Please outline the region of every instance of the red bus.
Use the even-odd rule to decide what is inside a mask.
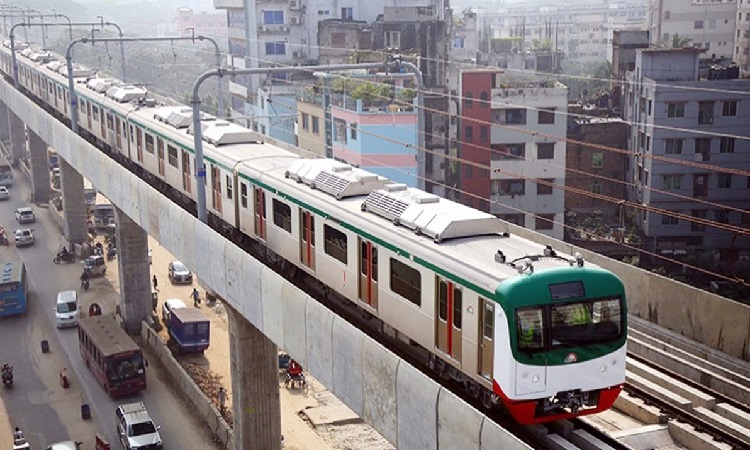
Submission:
[[[118,397],[134,394],[146,389],[146,379],[145,362],[140,348],[120,326],[112,315],[100,315],[96,316],[81,318],[79,322],[78,333],[80,351],[84,361],[102,386],[111,397]]]

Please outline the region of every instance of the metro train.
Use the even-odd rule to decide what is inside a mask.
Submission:
[[[579,254],[570,256],[509,233],[507,224],[492,215],[401,184],[335,160],[309,158],[264,141],[263,136],[241,126],[206,114],[202,118],[207,184],[207,205],[211,221],[232,230],[236,239],[255,241],[382,322],[382,330],[426,354],[427,366],[441,376],[462,382],[487,408],[504,407],[518,423],[532,424],[596,413],[612,407],[625,382],[627,307],[623,283],[612,273],[584,261]],[[75,64],[74,73],[81,135],[164,190],[191,202],[196,192],[191,110],[188,106],[166,106],[151,99],[143,88],[96,76],[94,70]],[[70,123],[67,71],[61,57],[18,44],[19,89],[61,120]],[[7,81],[12,79],[10,49],[0,46],[0,67]]]

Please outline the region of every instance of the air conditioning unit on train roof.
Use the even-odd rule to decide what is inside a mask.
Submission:
[[[111,87],[119,82],[119,80],[112,78],[96,78],[96,77],[88,80],[86,84],[87,87],[92,90],[99,93],[104,93]]]
[[[73,78],[86,78],[91,77],[95,75],[97,71],[95,70],[79,64],[72,64],[72,74]],[[63,65],[58,69],[58,73],[64,77],[68,77],[68,72],[67,65]]]
[[[118,102],[123,103],[129,102],[146,96],[147,90],[143,88],[132,85],[117,85],[109,88],[106,93],[106,96]]]
[[[51,54],[49,53],[42,53],[36,52],[29,55],[29,59],[34,62],[40,63],[44,63],[52,60],[53,58]]]
[[[58,73],[58,72],[60,68],[65,66],[65,62],[55,60],[50,62],[46,64],[47,69],[48,69],[53,72]]]
[[[218,146],[230,144],[248,143],[263,142],[259,134],[249,129],[236,124],[220,120],[209,123],[213,125],[206,127],[203,131],[203,139],[209,143]]]

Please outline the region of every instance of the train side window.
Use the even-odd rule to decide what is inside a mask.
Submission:
[[[458,288],[454,286],[453,301],[453,325],[456,329],[460,330],[462,327],[462,291]]]
[[[248,195],[247,186],[246,184],[241,182],[240,185],[241,201],[241,205],[243,208],[247,208],[248,204],[248,200],[247,195]]]
[[[421,306],[421,275],[419,271],[391,257],[390,262],[390,287],[393,292],[400,295],[417,306]]]
[[[348,264],[348,240],[346,234],[326,224],[324,227],[324,246],[326,254],[330,255],[344,264]]]
[[[97,106],[93,106],[92,110],[93,114],[93,116],[92,116],[94,121],[99,121],[99,109]]]
[[[274,224],[288,232],[291,233],[291,209],[289,205],[280,201],[276,199],[273,199],[273,218]]]
[[[154,154],[154,138],[151,134],[145,133],[145,141],[146,149],[148,153]]]
[[[110,131],[114,131],[114,120],[112,115],[110,114],[106,114],[106,119],[107,127]]]
[[[233,197],[233,185],[231,177],[228,175],[226,175],[226,192],[227,198],[231,200]]]
[[[168,151],[168,161],[170,165],[176,168],[178,167],[178,153],[176,148],[171,145],[167,145]]]
[[[81,113],[84,114],[85,114],[86,104],[86,100],[82,99],[80,99],[79,108]]]

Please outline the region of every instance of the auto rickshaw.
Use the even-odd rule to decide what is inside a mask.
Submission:
[[[106,262],[104,256],[100,255],[95,255],[87,257],[83,262],[84,268],[88,272],[90,277],[101,276],[106,275]]]

